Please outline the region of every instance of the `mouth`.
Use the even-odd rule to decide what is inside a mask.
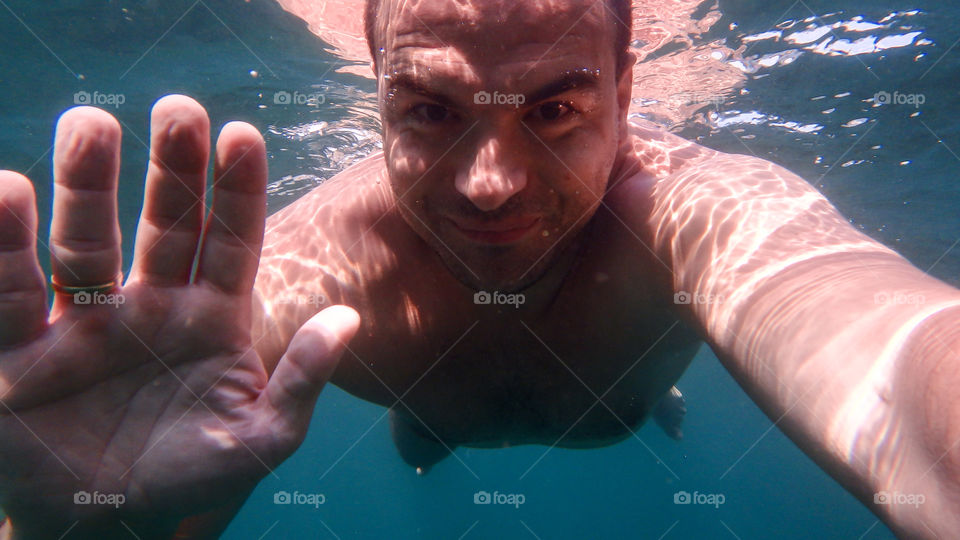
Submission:
[[[522,216],[518,217],[486,222],[460,222],[447,218],[461,234],[470,240],[479,243],[494,245],[503,245],[518,242],[530,234],[540,222],[540,216]]]

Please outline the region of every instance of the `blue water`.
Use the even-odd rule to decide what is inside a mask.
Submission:
[[[502,450],[460,450],[421,479],[403,464],[393,448],[383,410],[329,386],[324,392],[304,447],[259,486],[226,534],[229,539],[264,538],[893,538],[890,532],[786,439],[732,381],[709,350],[703,348],[679,384],[689,403],[684,440],[677,444],[649,425],[635,438],[606,449],[575,451],[533,446]],[[958,7],[934,2],[734,2],[721,2],[722,19],[697,40],[723,40],[729,48],[747,47],[740,60],[748,75],[742,88],[673,129],[719,150],[755,154],[790,168],[821,189],[852,223],[944,281],[960,286],[960,188],[955,178],[960,150],[958,86]],[[266,2],[38,2],[0,1],[0,166],[26,173],[36,182],[43,239],[49,222],[52,130],[56,117],[73,104],[75,91],[123,94],[125,103],[111,110],[125,126],[120,208],[127,265],[143,192],[149,105],[172,91],[189,94],[207,106],[215,127],[233,119],[251,122],[264,132],[271,160],[271,208],[275,210],[379,147],[373,82],[334,71],[342,64],[300,21]],[[875,22],[891,17],[883,28],[859,32],[837,27],[835,41],[922,33],[909,44],[865,54],[826,54],[784,40],[744,38],[783,28],[784,35],[807,28],[851,21]],[[324,108],[274,106],[273,94],[280,91],[323,92]],[[875,106],[868,100],[879,91],[924,94],[924,106]],[[674,505],[678,490],[725,495],[721,507]],[[521,507],[472,504],[475,491],[524,494]],[[324,493],[323,506],[274,505],[275,492]],[[777,54],[797,56],[791,63],[762,66]]]

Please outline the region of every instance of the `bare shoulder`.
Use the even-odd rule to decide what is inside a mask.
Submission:
[[[856,261],[899,259],[893,251],[856,230],[821,193],[799,176],[771,162],[752,156],[717,152],[671,134],[654,126],[634,126],[631,142],[636,170],[613,188],[607,198],[610,209],[641,239],[655,264],[650,267],[665,270],[663,286],[676,293],[685,292],[696,300],[690,305],[677,306],[677,310],[686,320],[709,307],[710,321],[701,331],[717,337],[728,322],[743,316],[761,296],[754,294],[764,286],[774,287],[774,277],[789,269],[796,280],[815,283],[823,279],[823,261],[850,258]]]
[[[864,248],[875,251],[879,246],[855,230],[825,197],[801,177],[774,163],[754,156],[718,152],[672,134],[652,124],[632,124],[630,143],[636,163],[635,170],[611,191],[610,204],[631,216],[630,224],[664,257],[674,257],[679,243],[694,244],[707,237],[719,240],[718,249],[774,240],[770,235],[791,240],[780,247],[809,253],[810,247],[834,250],[838,248]],[[817,246],[810,245],[811,239],[806,233],[817,233]]]
[[[308,232],[304,227],[309,227],[316,231],[330,229],[329,225],[335,222],[337,230],[346,235],[351,228],[360,225],[371,225],[393,206],[393,199],[388,186],[384,182],[385,167],[382,153],[376,153],[353,165],[322,184],[290,205],[269,217],[267,221],[264,248],[265,256],[272,249],[290,250],[286,243],[291,237]],[[347,223],[336,218],[348,218],[351,227],[346,227]]]
[[[398,268],[397,250],[401,250],[410,240],[402,237],[406,229],[399,225],[392,192],[386,179],[382,154],[378,153],[343,171],[268,219],[254,297],[264,308],[254,310],[254,340],[259,339],[257,347],[268,363],[275,362],[297,329],[314,314],[331,305],[344,304],[354,307],[364,316],[364,307],[370,305],[369,292],[371,283],[388,279]]]

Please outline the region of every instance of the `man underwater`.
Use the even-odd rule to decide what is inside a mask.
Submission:
[[[853,229],[826,199],[793,173],[758,158],[717,153],[654,128],[627,123],[634,60],[627,50],[629,3],[615,1],[467,2],[382,0],[368,4],[368,37],[377,76],[384,148],[265,221],[266,158],[262,138],[251,125],[225,125],[217,142],[213,212],[205,221],[202,204],[209,151],[209,122],[201,105],[181,95],[164,98],[153,107],[150,167],[131,274],[122,285],[116,197],[120,128],[103,110],[80,107],[62,115],[56,133],[54,214],[51,229],[55,302],[47,313],[46,282],[36,261],[34,197],[29,179],[0,172],[0,434],[0,500],[14,537],[56,537],[77,521],[75,534],[169,538],[176,530],[202,537],[221,527],[257,482],[301,444],[317,395],[328,379],[358,397],[390,407],[393,437],[405,461],[425,469],[459,446],[494,447],[529,443],[588,448],[628,438],[669,392],[704,339],[762,410],[816,462],[903,536],[960,535],[960,405],[954,391],[960,378],[960,292],[922,273],[894,252]],[[125,493],[123,510],[72,505],[73,492]],[[927,493],[923,506],[872,505],[874,492]],[[80,294],[124,295],[119,307],[74,302]],[[877,294],[923,294],[924,304],[877,303]]]

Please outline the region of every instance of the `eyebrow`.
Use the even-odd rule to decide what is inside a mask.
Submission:
[[[430,99],[440,104],[447,106],[451,106],[455,105],[454,101],[450,99],[447,95],[431,90],[417,78],[409,73],[399,73],[390,76],[390,80],[387,92],[388,95],[397,90],[402,89]]]
[[[599,85],[600,77],[599,70],[592,70],[583,68],[565,72],[557,79],[537,89],[527,97],[526,102],[531,104],[539,102],[551,97],[562,94],[568,91],[580,88],[587,89],[594,89]],[[423,96],[445,106],[454,106],[455,102],[447,95],[430,89],[416,77],[408,73],[399,73],[391,76],[388,90],[388,94],[396,90],[401,89]]]
[[[594,89],[599,85],[600,77],[599,70],[591,70],[585,68],[581,69],[566,71],[557,79],[536,90],[526,98],[528,103],[536,103],[557,95],[579,88],[590,89]]]

